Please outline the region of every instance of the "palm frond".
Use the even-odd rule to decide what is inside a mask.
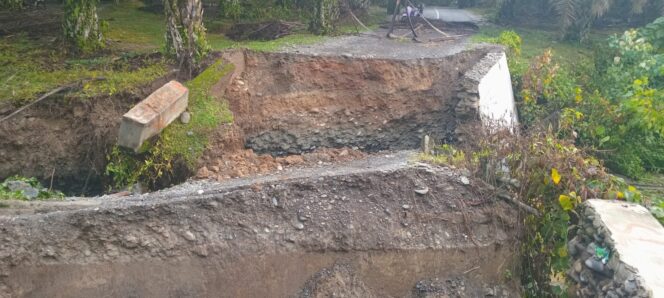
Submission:
[[[647,0],[632,0],[631,13],[635,15],[638,15],[643,13],[645,8],[649,1]]]
[[[567,28],[573,24],[574,24],[577,18],[577,9],[580,7],[579,2],[584,0],[550,0],[550,4],[555,10],[558,14],[560,18],[561,25],[563,28]]]
[[[591,9],[591,13],[596,17],[600,17],[606,13],[611,7],[614,1],[610,0],[593,0],[592,3]],[[643,1],[647,2],[649,0],[633,0],[633,2]]]

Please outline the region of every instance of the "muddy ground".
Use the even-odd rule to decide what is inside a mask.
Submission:
[[[402,152],[334,165],[257,178],[236,179],[225,182],[195,182],[147,195],[78,200],[64,203],[38,203],[21,212],[16,208],[0,209],[0,226],[4,240],[0,246],[0,296],[52,297],[88,297],[100,295],[130,297],[284,297],[322,293],[332,290],[342,293],[369,293],[377,297],[411,297],[420,281],[426,280],[462,278],[468,294],[461,297],[476,297],[472,293],[500,287],[502,296],[514,297],[517,289],[503,278],[506,270],[514,270],[518,219],[515,209],[484,191],[475,180],[466,185],[460,174],[448,169],[410,162],[411,153]],[[335,264],[343,264],[346,269],[331,280],[326,270],[335,270]],[[33,213],[41,208],[43,213]]]

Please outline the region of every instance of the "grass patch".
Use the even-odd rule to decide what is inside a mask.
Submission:
[[[660,222],[664,225],[664,174],[650,173],[638,181],[639,188],[645,196],[649,200],[648,204],[650,209],[654,216],[656,216]]]
[[[222,77],[233,70],[233,64],[223,64],[221,59],[214,64],[194,79],[186,84],[190,91],[189,104],[188,110],[193,115],[189,124],[183,124],[178,122],[171,125],[162,133],[162,138],[170,140],[163,144],[165,153],[171,156],[180,156],[184,158],[188,165],[193,169],[198,158],[200,157],[208,142],[208,137],[220,123],[231,123],[233,120],[232,115],[225,101],[210,94],[209,91],[213,85],[217,83]]]
[[[246,48],[258,51],[267,51],[265,52],[275,51],[287,46],[310,44],[316,43],[322,41],[325,37],[315,35],[307,33],[296,33],[271,41],[242,41],[240,42],[231,40],[220,34],[208,34],[208,40],[213,50],[221,50],[233,48]]]
[[[165,18],[163,14],[158,14],[140,10],[144,6],[142,2],[134,1],[126,1],[119,5],[115,4],[109,4],[101,6],[99,10],[100,18],[108,24],[107,30],[103,31],[106,38],[119,43],[113,46],[134,51],[148,50],[152,51],[161,49],[164,43],[165,25]]]
[[[92,97],[100,95],[112,95],[123,90],[132,90],[137,87],[144,85],[167,73],[166,62],[159,60],[138,68],[131,66],[131,60],[125,55],[112,55],[87,59],[70,59],[60,51],[39,40],[31,39],[24,35],[0,38],[0,65],[6,65],[0,69],[0,102],[11,101],[18,103],[35,99],[39,95],[57,87],[88,79],[105,78],[101,81],[96,81],[85,84],[83,89],[76,94],[85,97]]]
[[[53,191],[43,187],[39,181],[35,178],[29,178],[18,176],[14,176],[6,179],[4,182],[0,183],[0,200],[20,200],[24,201],[39,200],[61,200],[64,198],[64,194],[58,191]]]
[[[535,29],[516,27],[505,27],[493,25],[482,26],[478,33],[471,38],[475,42],[483,42],[499,36],[501,32],[508,30],[512,30],[521,36],[523,41],[519,63],[526,64],[533,58],[542,54],[545,49],[551,48],[559,64],[564,65],[571,66],[581,60],[589,59],[592,55],[593,51],[591,45],[593,41],[604,40],[599,34],[594,34],[590,39],[590,43],[584,44],[560,41],[558,32],[541,29]]]

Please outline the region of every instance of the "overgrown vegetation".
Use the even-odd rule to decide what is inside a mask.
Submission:
[[[664,114],[664,71],[661,42],[663,17],[644,28],[609,37],[597,48],[560,43],[552,44],[554,51],[539,43],[529,43],[529,36],[524,37],[524,53],[540,52],[529,59],[512,55],[513,78],[521,122],[525,126],[520,136],[493,135],[474,138],[481,141],[472,148],[457,149],[443,148],[439,151],[443,156],[429,157],[428,160],[459,164],[460,159],[478,175],[515,195],[518,200],[538,210],[539,216],[530,214],[523,219],[526,238],[522,250],[524,256],[522,282],[526,295],[532,297],[566,296],[565,272],[569,267],[566,248],[567,238],[574,234],[578,217],[577,206],[586,199],[597,198],[625,200],[646,205],[664,224],[664,199],[661,193],[652,191],[642,193],[623,179],[609,173],[604,164],[613,172],[636,178],[650,177],[647,181],[657,181],[645,173],[659,173],[663,168],[664,148],[662,118]],[[514,53],[513,31],[500,34],[494,31],[493,37],[485,33],[477,39],[505,44]],[[556,55],[556,52],[578,52],[570,56]],[[501,171],[506,165],[511,171]]]
[[[210,93],[211,87],[215,84],[225,75],[232,70],[232,64],[224,64],[219,60],[191,81],[186,84],[189,89],[189,111],[192,115],[191,122],[184,124],[176,121],[167,127],[154,142],[146,142],[138,155],[118,147],[114,147],[108,158],[109,162],[106,169],[106,174],[110,176],[116,189],[121,189],[139,182],[150,187],[159,184],[162,179],[169,180],[177,175],[173,171],[177,169],[183,173],[194,171],[198,159],[207,145],[209,136],[219,124],[232,122],[232,115],[224,102],[219,98]]]
[[[644,198],[638,190],[618,177],[608,174],[600,162],[575,146],[571,140],[561,139],[553,130],[533,129],[517,136],[506,132],[477,135],[481,130],[474,130],[477,143],[461,148],[444,145],[437,149],[438,155],[432,156],[422,156],[424,160],[436,163],[449,164],[470,170],[473,174],[496,186],[496,196],[511,196],[537,211],[524,210],[521,227],[525,238],[521,248],[523,258],[521,275],[525,293],[529,297],[562,296],[566,290],[564,273],[569,267],[566,244],[569,233],[574,229],[578,217],[577,208],[584,200],[594,198],[621,199],[644,204]]]

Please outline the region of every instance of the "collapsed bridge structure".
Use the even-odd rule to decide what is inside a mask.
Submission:
[[[330,147],[353,147],[366,152],[392,151],[337,165],[321,166],[220,182],[194,180],[170,189],[139,195],[73,199],[62,202],[16,203],[0,210],[0,296],[34,297],[290,297],[319,297],[340,293],[347,296],[378,297],[426,297],[430,295],[493,296],[508,297],[519,296],[515,281],[506,277],[518,260],[518,211],[483,188],[482,184],[454,169],[417,163],[413,151],[425,134],[439,141],[464,140],[464,129],[497,123],[516,128],[517,120],[505,54],[499,46],[478,46],[439,57],[392,59],[388,58],[239,51],[226,53],[223,58],[235,68],[215,86],[227,98],[244,145],[256,152],[275,155],[292,155]]]

